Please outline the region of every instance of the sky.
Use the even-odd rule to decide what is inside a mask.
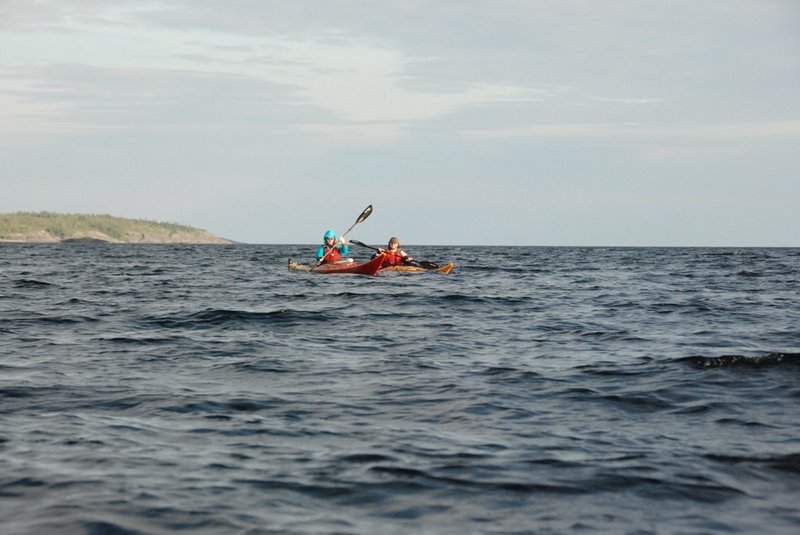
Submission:
[[[35,211],[103,214],[192,225],[246,244],[316,244],[327,229],[344,233],[368,204],[375,211],[347,237],[382,245],[393,234],[405,245],[647,246],[800,247],[800,3],[796,0],[297,0],[0,0],[0,212]]]

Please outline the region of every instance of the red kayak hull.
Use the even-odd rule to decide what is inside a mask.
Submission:
[[[318,266],[306,266],[289,260],[289,270],[299,270],[325,274],[359,274],[372,276],[376,275],[382,264],[383,260],[383,255],[363,263],[347,262],[340,262],[323,264]]]

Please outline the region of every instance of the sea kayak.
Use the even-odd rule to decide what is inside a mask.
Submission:
[[[315,273],[332,274],[358,274],[374,276],[380,268],[383,261],[382,255],[366,262],[358,263],[351,261],[338,262],[328,263],[316,266],[305,265],[292,260],[288,261],[288,269],[291,271],[307,271]]]
[[[445,265],[433,267],[427,267],[407,265],[390,265],[382,268],[377,272],[381,273],[389,271],[410,272],[414,273],[421,272],[439,272],[447,274],[453,269],[455,263],[451,262]]]

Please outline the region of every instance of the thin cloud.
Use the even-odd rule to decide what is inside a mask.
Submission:
[[[658,137],[700,139],[741,139],[767,137],[800,137],[800,121],[777,121],[773,122],[764,122],[716,124],[665,125],[647,124],[597,123],[540,124],[501,129],[482,129],[462,130],[461,136],[471,139],[496,139],[538,137],[574,137],[578,138],[597,137],[653,138]]]
[[[590,97],[589,100],[602,103],[621,104],[644,105],[661,103],[666,101],[662,98],[636,98],[614,97]]]

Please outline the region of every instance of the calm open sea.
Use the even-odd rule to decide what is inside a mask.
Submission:
[[[317,246],[271,245],[195,246],[151,245],[26,245],[0,244],[0,534],[341,534],[658,533],[799,533],[800,529],[800,249],[407,247],[414,258],[457,263],[452,274],[322,275],[286,270],[287,259],[310,260]],[[369,250],[350,250],[365,259]]]

